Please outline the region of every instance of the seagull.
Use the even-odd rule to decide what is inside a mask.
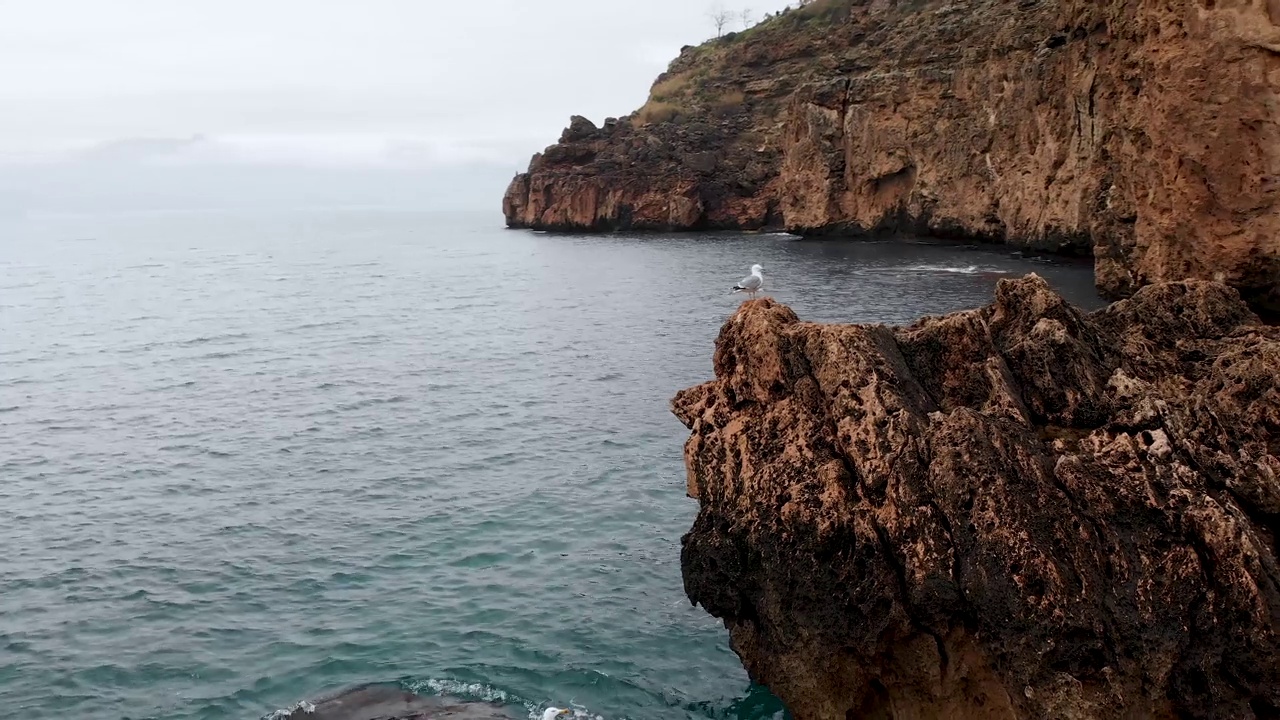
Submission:
[[[544,713],[541,720],[558,720],[560,717],[569,715],[570,711],[566,709],[562,709],[553,707],[549,707]]]
[[[762,291],[764,282],[763,271],[763,267],[758,264],[752,266],[751,271],[751,275],[739,282],[732,290],[733,293],[748,292],[753,299],[758,291]]]

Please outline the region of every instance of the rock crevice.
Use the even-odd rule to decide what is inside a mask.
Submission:
[[[1276,561],[1280,508],[1280,329],[1262,326],[1234,290],[1220,283],[1192,281],[1152,285],[1096,314],[1081,313],[1032,276],[1000,283],[994,305],[899,327],[807,324],[771,299],[749,301],[726,323],[716,344],[716,380],[678,394],[672,409],[692,432],[685,451],[689,493],[701,507],[681,553],[689,598],[723,620],[751,677],[773,689],[799,718],[1271,718],[1280,716],[1280,574]]]

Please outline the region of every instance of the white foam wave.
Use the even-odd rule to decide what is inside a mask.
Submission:
[[[548,705],[533,703],[491,686],[480,683],[469,683],[451,679],[433,679],[409,684],[407,688],[410,692],[422,693],[429,692],[435,695],[442,695],[465,699],[523,707],[527,711],[529,720],[540,720]],[[567,704],[575,720],[606,720],[603,716],[593,713],[589,709],[570,700]]]
[[[921,272],[931,272],[946,273],[970,275],[982,273],[1003,274],[1007,274],[1007,271],[995,268],[983,268],[975,265],[963,266],[955,266],[922,264],[905,267],[904,271]]]
[[[429,679],[424,681],[410,684],[408,689],[413,692],[429,691],[436,695],[445,695],[493,703],[516,704],[529,706],[530,704],[499,689],[480,683],[470,683],[449,679]]]

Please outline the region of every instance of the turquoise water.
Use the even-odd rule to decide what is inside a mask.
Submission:
[[[0,243],[0,542],[0,706],[12,718],[255,718],[344,685],[377,681],[508,704],[521,715],[553,702],[604,718],[774,718],[782,707],[766,690],[751,687],[718,622],[688,604],[680,587],[679,540],[697,509],[684,495],[683,428],[666,410],[673,392],[710,378],[713,337],[738,300],[725,294],[754,261],[764,264],[774,294],[808,319],[899,322],[988,302],[997,279],[1035,269],[1075,301],[1096,305],[1088,266],[1022,259],[1005,251],[906,243],[801,242],[785,236],[587,237],[504,231],[495,215],[343,214],[46,218],[3,227]]]

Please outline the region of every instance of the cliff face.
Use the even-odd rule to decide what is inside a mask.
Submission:
[[[689,492],[702,506],[681,554],[688,597],[724,621],[749,674],[775,691],[799,719],[1280,718],[1280,571],[1276,563],[1280,503],[1280,329],[1260,326],[1234,290],[1213,282],[1158,284],[1094,314],[1081,314],[1032,276],[1000,283],[994,305],[901,327],[808,324],[769,299],[749,301],[726,323],[716,344],[714,381],[678,394],[673,410],[693,432],[685,448]]]
[[[784,228],[803,233],[910,232],[986,239],[1035,248],[1094,254],[1099,288],[1114,296],[1126,296],[1144,284],[1183,278],[1224,279],[1259,307],[1280,309],[1280,212],[1276,207],[1280,158],[1280,3],[1275,0],[962,0],[818,0],[737,35],[685,50],[654,86],[649,103],[637,113],[599,128],[580,118],[510,186],[503,204],[510,226],[591,230],[642,229]]]

